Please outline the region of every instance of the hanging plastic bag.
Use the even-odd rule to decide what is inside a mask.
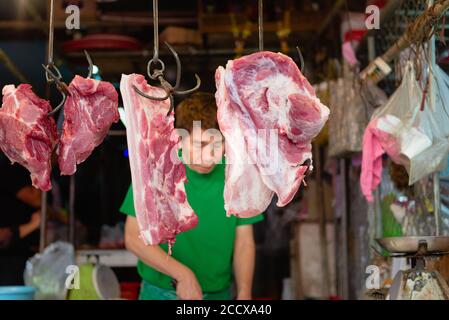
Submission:
[[[67,294],[66,281],[69,276],[68,271],[68,267],[75,265],[75,255],[73,246],[72,244],[59,241],[49,245],[43,252],[42,254],[37,254],[35,255],[27,261],[24,276],[24,281],[26,285],[34,287],[36,291],[35,299],[40,300],[61,300],[65,299]]]
[[[409,175],[409,186],[425,176],[442,169],[447,160],[447,155],[449,151],[449,143],[444,133],[444,123],[435,119],[441,115],[430,108],[427,97],[423,100],[422,90],[416,80],[415,74],[412,63],[410,61],[406,66],[401,84],[384,107],[380,108],[375,111],[363,137],[363,151],[362,170],[360,181],[363,192],[368,201],[372,201],[372,192],[380,182],[380,178],[382,166],[382,155],[386,152],[394,162],[405,167]],[[434,108],[438,108],[442,104],[435,103]]]

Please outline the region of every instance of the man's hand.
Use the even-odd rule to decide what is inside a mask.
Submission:
[[[31,218],[29,223],[31,228],[33,229],[33,231],[39,228],[40,227],[41,219],[41,215],[40,210],[32,214]]]
[[[127,249],[132,252],[146,264],[152,267],[156,270],[169,276],[177,281],[176,292],[179,299],[202,299],[202,290],[193,272],[186,266],[167,254],[163,249],[156,245],[145,246],[143,242],[139,237],[140,232],[136,218],[128,215],[125,226],[125,244]]]
[[[0,228],[0,249],[7,248],[10,244],[13,237],[13,231],[11,230],[12,229],[7,227],[5,228]]]
[[[236,300],[251,300],[252,298],[251,293],[249,292],[241,292],[237,294]]]
[[[41,216],[40,211],[35,211],[37,212],[33,213],[29,222],[25,224],[19,226],[19,238],[23,238],[27,236],[31,233],[40,228]]]
[[[202,300],[202,290],[194,274],[190,269],[186,269],[186,270],[177,280],[176,292],[178,297],[182,300]]]
[[[252,285],[255,261],[255,245],[253,235],[253,225],[243,225],[237,227],[234,248],[234,254],[233,258],[234,272],[237,288],[237,300],[251,300]]]

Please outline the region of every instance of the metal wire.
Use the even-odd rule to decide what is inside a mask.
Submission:
[[[258,25],[259,43],[259,51],[263,51],[264,49],[264,38],[263,15],[263,0],[258,0]]]
[[[50,19],[49,28],[49,32],[48,51],[48,65],[54,64],[53,63],[53,53],[54,33],[54,0],[51,0],[50,3],[50,14],[49,21]]]
[[[159,60],[159,39],[158,24],[159,26],[158,17],[158,0],[153,0],[153,12],[154,38],[154,42],[153,59],[155,62]]]

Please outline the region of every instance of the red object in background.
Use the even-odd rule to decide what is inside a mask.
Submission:
[[[389,0],[369,0],[371,1],[367,1],[367,6],[370,5],[375,5],[379,7],[380,9],[384,7],[388,1]]]
[[[122,299],[131,300],[138,300],[140,287],[140,282],[121,282],[120,285],[121,293],[121,297]]]
[[[122,35],[114,34],[92,34],[79,39],[67,41],[62,44],[63,51],[68,52],[81,51],[85,49],[87,50],[91,49],[100,50],[140,50],[142,46],[141,42],[136,39],[132,37]]]
[[[440,56],[438,60],[438,63],[441,64],[449,64],[449,51],[447,50],[443,52]]]
[[[346,32],[344,36],[344,42],[356,41],[360,41],[365,35],[367,32],[367,30],[351,30],[347,32]]]

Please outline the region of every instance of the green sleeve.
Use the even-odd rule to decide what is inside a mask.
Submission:
[[[121,212],[127,215],[136,217],[136,215],[134,207],[133,196],[133,192],[131,184],[124,199],[124,200],[119,210]]]
[[[264,216],[263,214],[259,214],[259,215],[249,218],[237,218],[237,226],[247,225],[250,224],[254,224],[264,220]]]

